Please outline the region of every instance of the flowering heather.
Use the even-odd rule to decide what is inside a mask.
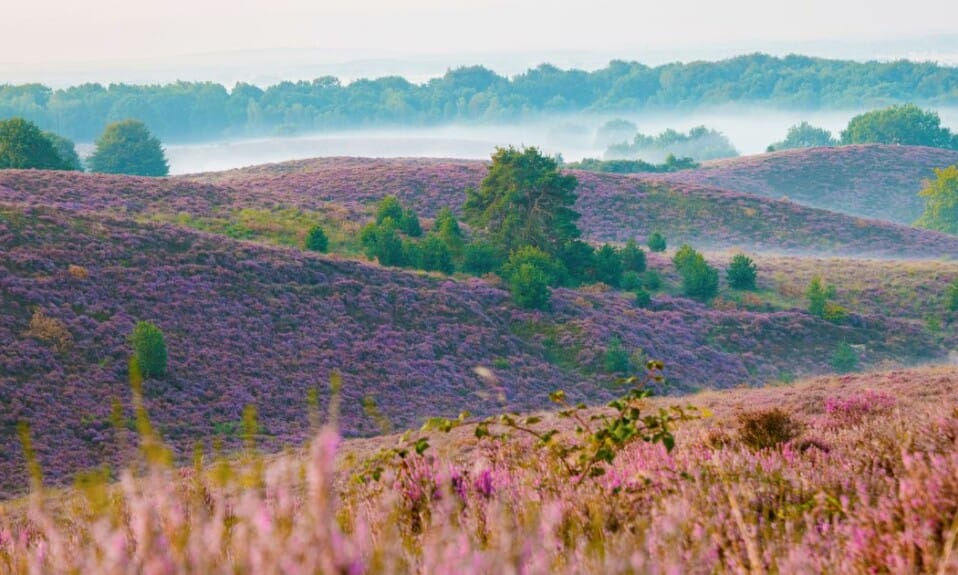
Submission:
[[[786,198],[804,205],[870,218],[911,225],[924,211],[924,200],[918,196],[923,180],[934,176],[933,168],[943,168],[958,162],[958,151],[912,146],[868,145],[854,145],[841,147],[794,150],[714,162],[700,169],[684,171],[662,176],[664,180],[732,190],[772,198]]]
[[[360,399],[372,394],[386,415],[398,425],[415,425],[426,415],[454,415],[464,408],[482,414],[504,408],[525,409],[543,407],[552,388],[564,388],[574,400],[602,401],[611,396],[603,360],[608,344],[616,338],[630,355],[667,361],[668,392],[763,383],[783,374],[828,373],[830,352],[844,339],[867,346],[862,364],[930,360],[945,353],[919,325],[879,315],[857,315],[847,324],[835,325],[796,310],[771,313],[711,308],[688,300],[658,295],[649,309],[638,309],[629,294],[599,290],[555,289],[549,313],[514,308],[506,291],[484,279],[459,280],[395,270],[284,248],[272,248],[164,225],[142,225],[126,220],[49,210],[5,208],[0,211],[0,443],[11,444],[15,422],[26,419],[34,430],[39,457],[50,478],[65,478],[97,456],[119,458],[109,420],[112,397],[123,399],[130,418],[126,386],[127,338],[137,321],[152,321],[165,333],[169,356],[167,376],[147,383],[147,402],[155,420],[178,453],[187,453],[196,440],[220,437],[231,447],[239,444],[234,430],[246,404],[258,406],[268,448],[301,442],[306,436],[307,394],[337,369],[345,375],[342,431],[349,435],[374,433],[377,427],[364,416]],[[14,449],[0,451],[0,490],[25,485],[22,459]],[[37,311],[66,329],[70,346],[31,336],[31,321]],[[472,372],[475,365],[494,366],[498,382],[496,390]],[[71,273],[71,266],[84,268],[86,274]]]
[[[816,380],[791,387],[712,392],[690,398],[691,403],[712,409],[715,416],[679,427],[675,450],[637,441],[626,448],[600,477],[571,482],[557,456],[521,439],[475,439],[470,425],[429,437],[435,445],[422,456],[412,454],[388,464],[379,480],[355,481],[356,473],[375,450],[396,438],[342,441],[331,427],[321,429],[304,452],[264,458],[249,449],[234,460],[198,461],[192,470],[177,471],[156,463],[145,471],[127,470],[113,486],[88,478],[74,490],[32,493],[31,498],[0,504],[0,571],[12,573],[416,573],[958,573],[958,371],[941,368]],[[726,431],[743,410],[765,409],[771,404],[806,422],[801,436],[779,447],[754,451]],[[855,425],[819,425],[823,397],[853,397],[876,385],[900,399],[895,406]],[[662,399],[649,402],[652,409],[674,403]],[[554,417],[545,414],[543,425],[553,425]]]

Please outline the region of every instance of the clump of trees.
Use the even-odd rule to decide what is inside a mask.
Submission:
[[[622,143],[609,146],[605,155],[607,160],[629,160],[642,159],[655,162],[664,162],[670,155],[673,159],[679,157],[689,159],[693,162],[739,156],[738,152],[727,137],[721,132],[702,126],[698,126],[684,133],[669,129],[655,136],[637,133],[631,143]]]
[[[81,170],[80,162],[72,141],[51,132],[42,132],[37,125],[22,118],[17,117],[0,121],[0,169],[38,169],[61,170]]]
[[[784,140],[770,145],[767,150],[769,152],[781,150],[796,149],[816,147],[830,147],[838,145],[839,141],[832,136],[831,132],[826,129],[813,126],[806,121],[802,121],[800,124],[791,126],[788,131]]]
[[[903,104],[866,112],[851,119],[847,127],[841,134],[842,145],[873,143],[924,146],[953,149],[958,149],[958,137],[942,125],[938,112],[924,110],[913,104]]]
[[[935,178],[924,181],[924,187],[918,194],[925,199],[925,208],[921,217],[915,222],[916,226],[951,234],[958,234],[958,165],[953,165],[946,168],[934,170]]]
[[[95,150],[88,160],[90,170],[94,172],[159,177],[169,175],[169,166],[160,141],[152,135],[144,123],[136,120],[126,120],[108,124],[95,143]]]

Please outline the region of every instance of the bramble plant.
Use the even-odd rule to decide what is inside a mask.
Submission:
[[[155,324],[145,321],[138,321],[132,333],[130,339],[133,350],[133,357],[136,362],[139,374],[146,378],[155,377],[162,377],[167,371],[167,349],[163,332]]]

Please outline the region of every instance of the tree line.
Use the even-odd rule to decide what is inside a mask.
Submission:
[[[309,81],[287,81],[264,88],[241,82],[230,88],[211,82],[177,82],[163,85],[89,84],[54,90],[41,84],[0,85],[0,118],[19,116],[73,140],[90,141],[109,123],[130,118],[142,120],[160,139],[178,141],[259,135],[271,135],[384,125],[419,126],[456,122],[500,122],[558,113],[680,108],[735,103],[814,108],[847,108],[868,105],[879,106],[910,101],[932,104],[958,103],[958,68],[906,61],[886,62],[858,62],[791,55],[781,58],[756,53],[716,62],[672,63],[654,67],[615,59],[604,68],[589,72],[544,64],[509,79],[481,66],[461,67],[419,85],[397,76],[363,79],[346,84],[329,75]]]

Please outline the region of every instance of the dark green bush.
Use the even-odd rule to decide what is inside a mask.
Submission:
[[[447,245],[439,236],[434,233],[430,233],[418,246],[419,250],[417,263],[419,268],[428,271],[438,271],[449,274],[454,271],[454,266],[452,253]]]
[[[138,366],[140,373],[144,378],[155,377],[161,377],[166,374],[167,364],[167,349],[163,332],[155,325],[146,321],[139,321],[135,326],[130,338],[134,357]]]
[[[655,270],[648,270],[644,275],[644,285],[648,290],[652,291],[656,291],[662,288],[662,279],[660,274]]]
[[[635,294],[635,305],[640,308],[646,308],[650,307],[652,302],[650,293],[640,286],[634,290]]]
[[[955,279],[949,286],[946,292],[945,303],[947,311],[958,311],[958,279]]]
[[[540,268],[531,263],[521,263],[513,269],[509,276],[508,282],[513,299],[520,307],[532,309],[547,309],[550,297],[549,283],[549,275]]]
[[[855,350],[846,342],[842,341],[837,347],[831,358],[831,366],[836,373],[842,374],[857,371],[859,359]]]
[[[756,288],[757,268],[753,261],[747,256],[743,254],[736,254],[732,259],[726,273],[728,282],[731,287],[735,289],[746,290],[753,290]]]
[[[324,253],[328,251],[328,238],[323,229],[319,226],[313,226],[308,232],[305,241],[305,248],[310,251],[314,251]]]
[[[639,274],[633,271],[627,271],[623,273],[619,288],[628,291],[633,291],[643,286],[642,278]]]
[[[647,239],[647,244],[651,252],[663,252],[667,249],[667,245],[665,237],[660,232],[652,232]]]
[[[390,218],[398,227],[403,220],[404,212],[403,207],[398,198],[392,195],[388,195],[378,202],[375,223],[381,225],[385,219]]]
[[[422,234],[422,229],[417,214],[411,209],[404,209],[399,224],[400,230],[406,235],[410,237],[420,237]]]
[[[603,366],[606,372],[610,373],[623,374],[628,373],[630,366],[629,354],[622,345],[621,340],[617,337],[613,337],[606,348],[603,358]]]
[[[682,277],[682,283],[683,293],[687,296],[703,300],[709,300],[718,294],[719,278],[718,270],[707,264],[703,256],[687,244],[683,244],[673,257],[673,262]]]
[[[404,250],[404,243],[397,233],[397,227],[395,221],[390,217],[386,217],[380,224],[370,222],[361,230],[360,240],[366,254],[371,259],[375,258],[380,264],[388,266],[404,266],[407,262]]]
[[[474,275],[483,275],[492,272],[497,269],[502,265],[502,259],[495,247],[487,242],[481,241],[475,241],[465,246],[463,250],[462,263],[463,270]]]
[[[574,284],[585,283],[595,281],[596,275],[595,249],[587,243],[580,240],[575,240],[566,243],[559,252],[558,257]]]
[[[647,264],[645,252],[640,248],[634,239],[629,239],[620,251],[621,264],[624,271],[628,271],[641,273],[645,271]]]
[[[560,285],[564,283],[567,274],[563,265],[540,249],[530,246],[525,246],[516,250],[510,255],[509,259],[502,268],[500,274],[505,280],[509,281],[522,265],[529,264],[536,268],[543,273],[548,285]]]
[[[606,284],[613,287],[618,287],[621,281],[623,269],[620,255],[614,247],[608,244],[605,244],[595,251],[595,280]]]

